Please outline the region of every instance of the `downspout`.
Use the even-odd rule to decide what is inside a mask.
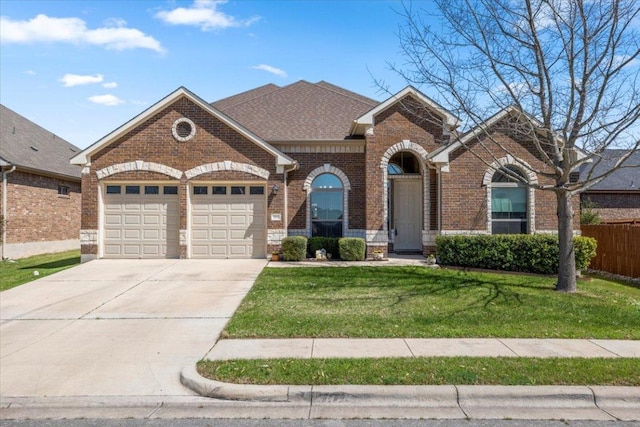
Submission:
[[[4,170],[2,173],[2,213],[1,213],[4,224],[2,224],[2,232],[0,250],[0,261],[5,259],[6,233],[7,204],[7,175],[15,171],[17,166],[13,165],[10,170]]]

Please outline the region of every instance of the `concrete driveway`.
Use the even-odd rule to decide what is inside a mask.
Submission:
[[[105,260],[93,261],[19,287],[0,293],[0,396],[8,396],[194,395],[179,382],[179,370],[205,356],[265,265],[266,260]]]

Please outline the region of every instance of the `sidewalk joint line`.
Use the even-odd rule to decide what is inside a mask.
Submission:
[[[313,338],[312,339],[311,352],[310,359],[313,359],[314,357],[315,341],[317,339]]]
[[[618,357],[619,358],[623,358],[623,356],[593,341],[593,339],[588,339],[587,341],[595,345],[612,354]]]
[[[416,356],[412,350],[409,344],[408,343],[406,338],[404,338],[402,339],[407,348],[408,348],[412,358],[416,358]]]
[[[497,341],[501,343],[504,347],[515,355],[515,357],[522,357],[515,351],[510,347],[500,338],[495,338]]]

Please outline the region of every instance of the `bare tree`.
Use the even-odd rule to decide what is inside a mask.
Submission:
[[[538,189],[555,192],[558,206],[559,267],[557,290],[571,292],[576,291],[576,277],[572,197],[599,182],[618,168],[633,167],[625,162],[640,145],[640,35],[640,3],[636,0],[434,0],[435,12],[412,8],[412,4],[403,4],[404,25],[400,28],[399,36],[406,64],[390,66],[411,84],[437,91],[436,100],[472,127],[480,126],[475,138],[466,143],[469,149],[490,152],[486,144],[499,144],[482,125],[487,117],[499,110],[514,108],[524,113],[512,123],[512,132],[531,140],[544,166],[532,171],[547,179],[545,184],[530,184],[514,174],[513,178]],[[608,147],[629,149],[628,153],[618,159],[613,169],[598,174],[592,173],[582,182],[572,182],[569,175],[585,165],[593,172]]]

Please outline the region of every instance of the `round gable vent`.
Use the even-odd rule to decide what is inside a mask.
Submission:
[[[194,123],[190,119],[186,118],[181,118],[176,120],[173,124],[172,128],[172,132],[173,136],[177,141],[182,142],[188,141],[194,137],[196,132],[196,127]]]

